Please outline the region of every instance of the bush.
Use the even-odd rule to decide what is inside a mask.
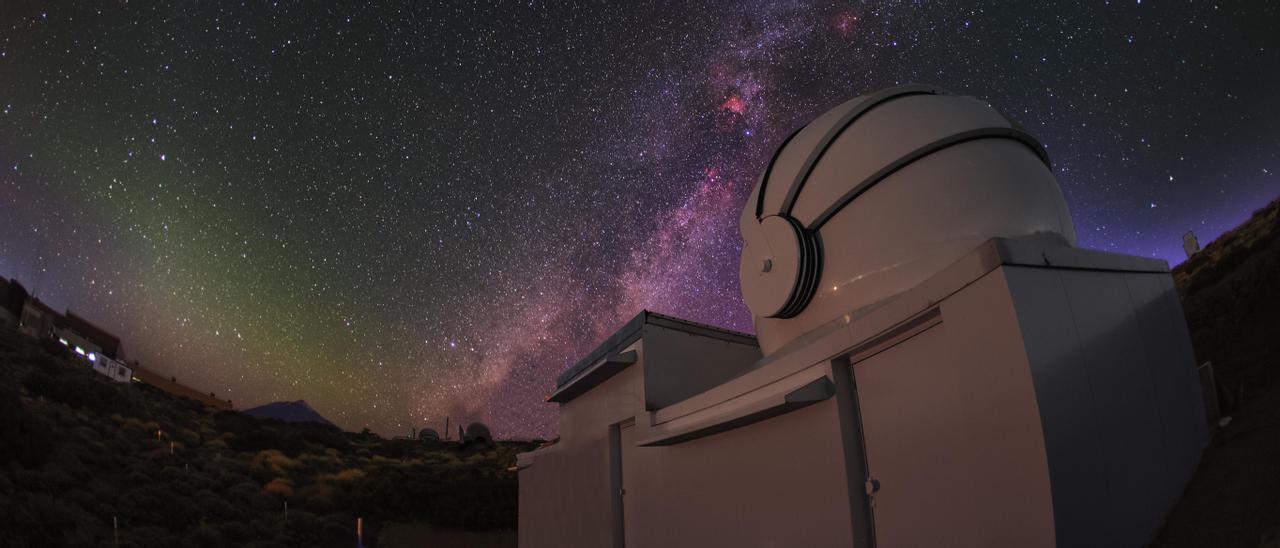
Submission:
[[[404,439],[395,439],[385,441],[373,450],[373,454],[391,459],[404,459],[414,454],[421,447],[421,443],[416,440]]]
[[[65,546],[97,546],[101,540],[109,535],[109,531],[102,522],[76,504],[45,494],[33,494],[13,506],[12,527],[6,530],[17,532],[29,539],[35,540],[37,545],[49,544]]]
[[[278,477],[268,482],[263,488],[263,493],[274,497],[281,500],[291,498],[294,494],[291,481],[286,478]]]
[[[258,431],[262,428],[260,421],[249,415],[235,411],[217,411],[213,417],[215,426],[217,430],[231,433],[239,437],[243,435]]]
[[[273,429],[262,428],[238,434],[232,441],[231,447],[237,451],[250,452],[256,452],[266,450],[277,450],[291,457],[297,457],[305,448],[305,443],[297,433],[290,431],[280,431]]]
[[[316,444],[342,452],[349,452],[351,448],[351,444],[347,438],[339,431],[335,427],[317,424],[308,422],[309,423],[301,423],[295,426],[300,432],[303,440],[307,442]]]
[[[15,461],[26,467],[35,467],[45,462],[55,445],[55,435],[53,430],[38,416],[28,411],[13,390],[6,385],[0,388],[0,465]]]

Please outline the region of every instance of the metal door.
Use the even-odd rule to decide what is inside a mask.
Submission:
[[[966,452],[954,450],[966,442],[951,426],[950,414],[961,412],[948,372],[943,327],[941,323],[853,366],[867,460],[868,476],[865,488],[871,497],[876,544],[879,548],[953,545],[967,524],[957,523],[957,507],[971,502],[972,493],[966,493],[965,464],[957,456]]]

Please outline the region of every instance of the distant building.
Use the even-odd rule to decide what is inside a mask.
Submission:
[[[119,337],[85,318],[70,311],[61,314],[26,291],[18,281],[0,278],[0,326],[16,326],[21,334],[34,338],[55,340],[66,346],[71,353],[91,366],[93,370],[117,382],[125,383],[139,380],[171,394],[192,398],[217,409],[232,409],[231,401],[217,398],[213,393],[206,394],[181,384],[174,379],[164,377],[127,362],[122,342]]]
[[[461,446],[466,447],[472,446],[483,447],[489,447],[493,445],[493,438],[489,428],[485,424],[478,422],[473,422],[467,426],[464,431],[459,425],[459,442]]]
[[[424,442],[438,442],[442,440],[438,432],[431,428],[424,428],[417,433],[417,439]]]
[[[94,370],[116,382],[124,383],[128,383],[132,382],[133,376],[133,371],[132,367],[123,362],[115,360],[102,354],[94,353],[87,356]]]
[[[127,383],[132,382],[134,369],[119,358],[123,357],[122,346],[118,337],[68,311],[65,315],[57,317],[53,331],[53,336],[76,356],[89,364],[95,372],[103,375],[116,382]]]
[[[50,307],[35,297],[25,299],[19,323],[19,332],[31,337],[41,339],[53,338],[56,327],[62,320],[62,316]]]
[[[86,351],[91,350],[113,359],[120,360],[125,359],[120,338],[109,332],[68,310],[55,327],[55,335],[65,339],[73,345],[82,348]]]
[[[1196,253],[1200,251],[1201,248],[1196,235],[1191,231],[1189,231],[1183,235],[1183,246],[1187,257],[1189,258]]]

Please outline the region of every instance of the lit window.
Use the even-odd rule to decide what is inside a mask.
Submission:
[[[77,346],[75,348],[75,352],[83,356],[87,354],[85,352],[81,347]]]
[[[92,362],[96,362],[96,354],[92,353],[87,354],[88,360]]]
[[[59,338],[59,342],[63,344],[65,346],[69,346],[69,342],[64,338]]]

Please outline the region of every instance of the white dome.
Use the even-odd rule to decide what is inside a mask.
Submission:
[[[739,270],[744,298],[752,312],[762,351],[768,356],[793,339],[844,314],[909,290],[990,238],[1052,233],[1074,247],[1075,235],[1070,215],[1041,144],[983,101],[928,86],[907,84],[856,98],[826,112],[782,143],[742,211],[741,228],[745,243]]]

